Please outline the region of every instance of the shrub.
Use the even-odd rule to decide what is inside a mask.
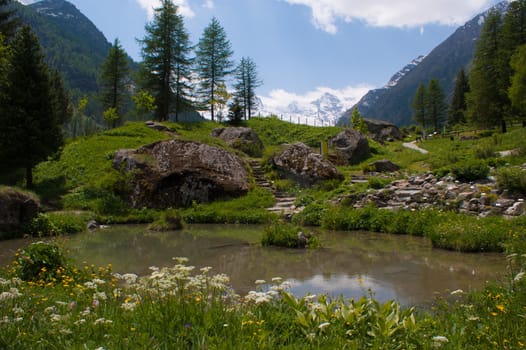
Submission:
[[[182,218],[180,214],[176,210],[169,209],[161,213],[160,217],[148,226],[148,230],[159,231],[168,231],[181,230],[184,226]]]
[[[314,202],[309,204],[299,213],[293,216],[292,221],[296,224],[307,226],[320,226],[326,207],[323,203],[318,202]]]
[[[389,179],[377,177],[372,177],[368,179],[368,186],[369,188],[378,189],[384,188],[385,186],[391,182],[391,180]]]
[[[452,172],[456,179],[460,181],[470,182],[473,181],[485,179],[489,176],[489,166],[484,161],[476,160],[468,160],[470,161],[455,164],[452,168]]]
[[[519,168],[513,167],[503,168],[498,171],[497,178],[497,184],[500,189],[509,191],[511,193],[517,194],[526,195],[526,171]]]
[[[495,151],[494,146],[488,143],[482,143],[474,149],[474,153],[476,158],[479,159],[486,159],[495,157]]]
[[[40,237],[51,236],[56,236],[66,234],[71,234],[81,232],[85,230],[87,222],[89,221],[92,216],[90,213],[86,213],[80,214],[68,212],[58,212],[56,213],[39,213],[37,217],[33,219],[26,229],[26,233],[32,236]]]
[[[70,263],[66,258],[62,250],[56,243],[50,242],[41,242],[33,243],[23,250],[18,253],[16,258],[15,265],[18,277],[26,281],[32,281],[39,280],[50,281],[66,273],[70,270]]]
[[[310,234],[303,234],[304,242],[298,233],[302,232],[301,227],[289,224],[282,221],[276,221],[269,224],[264,231],[261,242],[263,246],[276,246],[290,248],[302,248],[306,246],[312,248],[318,247],[319,243],[318,239]]]

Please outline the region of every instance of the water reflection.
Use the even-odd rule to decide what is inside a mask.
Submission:
[[[172,257],[186,256],[195,267],[213,266],[212,273],[225,273],[231,277],[232,285],[242,295],[255,288],[254,281],[258,279],[270,280],[277,276],[288,279],[292,286],[292,291],[298,295],[327,293],[333,296],[341,295],[357,298],[372,291],[379,301],[396,299],[403,304],[420,304],[431,300],[437,292],[444,292],[458,289],[469,290],[482,287],[487,280],[495,280],[503,275],[505,263],[502,255],[482,254],[463,254],[433,249],[427,241],[420,238],[369,233],[329,232],[321,234],[323,248],[314,250],[296,250],[262,247],[258,244],[263,228],[256,226],[206,225],[189,225],[184,231],[160,233],[150,233],[142,226],[118,226],[105,230],[67,237],[67,245],[76,259],[102,266],[111,263],[115,272],[133,272],[141,275],[148,274],[150,266],[173,266]]]

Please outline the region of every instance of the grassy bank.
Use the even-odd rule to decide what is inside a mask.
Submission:
[[[330,299],[324,296],[296,297],[287,292],[287,283],[278,277],[268,282],[256,280],[253,292],[241,297],[230,289],[228,276],[213,274],[209,267],[194,268],[186,264],[186,259],[178,258],[173,267],[152,267],[151,275],[140,278],[132,274],[112,274],[111,266],[100,268],[88,265],[78,269],[65,258],[56,247],[38,243],[36,247],[18,253],[16,262],[9,271],[2,271],[0,282],[0,347],[4,349],[150,349],[173,348],[196,349],[489,349],[522,349],[526,343],[526,335],[523,331],[526,297],[526,284],[523,275],[526,257],[518,255],[509,256],[511,277],[504,284],[488,286],[485,290],[471,294],[454,291],[452,303],[438,301],[430,312],[419,312],[412,308],[403,309],[394,300],[381,305],[369,296],[356,300]],[[34,263],[43,255],[55,265],[37,265],[27,275],[28,257]]]

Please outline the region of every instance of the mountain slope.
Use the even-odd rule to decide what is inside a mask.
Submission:
[[[433,77],[438,79],[448,98],[451,96],[454,86],[454,80],[456,75],[461,68],[467,69],[472,60],[477,38],[479,37],[488,10],[478,15],[457,30],[448,38],[433,50],[413,69],[399,79],[396,85],[386,89],[384,88],[380,93],[359,102],[357,106],[364,117],[380,119],[389,121],[399,126],[411,124],[413,111],[411,106],[414,95],[418,87],[422,83],[427,84]],[[508,1],[504,1],[493,7],[502,12],[506,12]],[[354,107],[344,113],[341,121],[348,120]]]
[[[16,3],[17,12],[23,23],[30,25],[39,38],[49,64],[62,73],[67,87],[77,94],[89,94],[98,91],[97,80],[100,65],[106,56],[111,45],[97,27],[72,4],[64,0],[43,0],[27,6]]]

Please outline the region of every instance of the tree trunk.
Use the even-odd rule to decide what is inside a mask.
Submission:
[[[507,130],[506,121],[503,119],[502,118],[501,125],[501,130],[503,134],[507,132]]]
[[[32,166],[27,166],[26,169],[26,187],[29,189],[33,189],[33,177]]]

